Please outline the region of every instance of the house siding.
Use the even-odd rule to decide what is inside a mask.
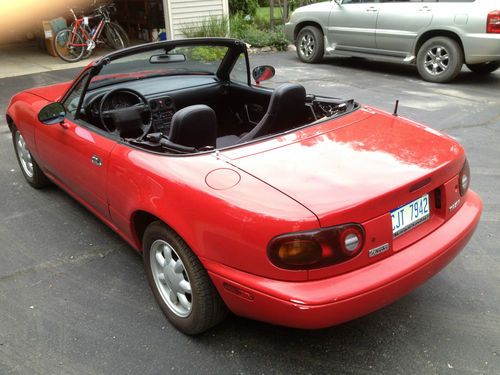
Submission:
[[[206,18],[216,16],[228,16],[228,0],[167,0],[169,4],[169,16],[171,32],[174,39],[184,38],[185,37],[182,30],[191,25],[196,25]]]

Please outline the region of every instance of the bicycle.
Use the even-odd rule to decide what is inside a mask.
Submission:
[[[110,10],[114,8],[114,3],[106,5],[101,5],[94,10],[94,14],[88,17],[83,16],[78,18],[72,8],[68,8],[74,20],[69,28],[59,31],[54,38],[53,44],[56,54],[63,60],[67,62],[75,62],[88,57],[96,47],[97,43],[104,42],[99,39],[104,30],[105,42],[112,48],[117,49],[126,48],[129,44],[129,40],[127,34],[121,26],[110,19]],[[96,20],[100,21],[95,26],[91,26],[91,22]]]

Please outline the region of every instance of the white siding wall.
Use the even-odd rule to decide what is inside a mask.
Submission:
[[[173,34],[174,39],[183,38],[184,36],[182,32],[183,29],[191,24],[196,24],[207,17],[218,16],[228,16],[228,0],[166,0],[167,3],[165,8],[168,19],[167,33],[170,40]],[[168,28],[170,28],[170,33],[168,33]]]

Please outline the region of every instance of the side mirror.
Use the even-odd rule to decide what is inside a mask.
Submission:
[[[47,125],[51,125],[63,122],[65,118],[66,114],[64,106],[60,102],[55,102],[49,104],[42,108],[38,115],[38,120],[43,123]]]
[[[275,68],[269,65],[263,65],[261,66],[255,67],[252,72],[252,76],[258,85],[260,82],[271,79],[275,74]]]

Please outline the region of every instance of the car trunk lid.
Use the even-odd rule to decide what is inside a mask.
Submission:
[[[318,218],[322,227],[326,227],[351,222],[363,222],[388,212],[417,198],[443,184],[459,172],[464,160],[463,148],[450,138],[431,129],[402,118],[365,107],[341,118],[328,121],[238,149],[228,150],[222,153],[230,163],[281,191],[311,210]]]

